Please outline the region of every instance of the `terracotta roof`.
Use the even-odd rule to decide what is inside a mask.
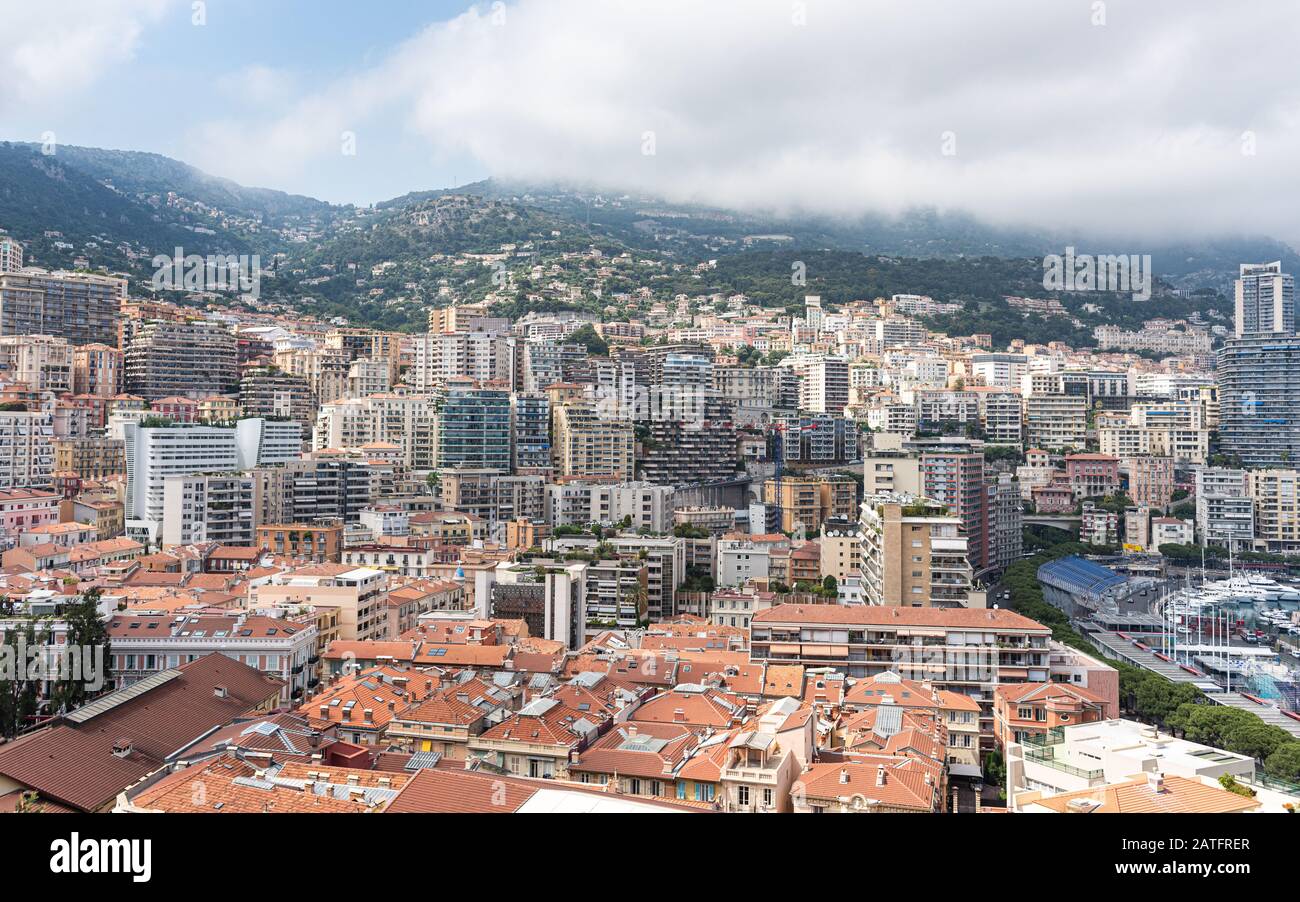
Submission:
[[[584,721],[594,727],[601,721],[601,717],[574,710],[553,699],[538,699],[511,717],[481,734],[480,740],[525,741],[533,744],[573,747],[586,737],[579,723]]]
[[[467,693],[459,686],[450,686],[438,692],[434,697],[414,703],[398,711],[394,718],[400,721],[463,727],[468,726],[481,720],[487,715],[486,711],[475,706],[461,697],[468,698]]]
[[[847,760],[810,765],[797,779],[792,793],[804,795],[809,800],[843,801],[853,808],[858,799],[863,811],[871,811],[874,803],[895,808],[902,808],[920,812],[937,811],[941,803],[931,770],[910,763],[915,759],[873,756],[862,760]]]
[[[1020,614],[1004,609],[934,608],[893,607],[862,605],[817,604],[813,605],[785,604],[757,611],[750,622],[754,625],[777,623],[842,623],[856,625],[874,625],[939,626],[952,628],[987,629],[991,627],[1049,632],[1048,628]]]
[[[407,774],[322,766],[317,763],[292,762],[268,767],[228,755],[168,775],[130,800],[137,808],[174,813],[364,813],[384,810],[412,778]]]
[[[379,732],[393,719],[395,711],[418,699],[430,697],[439,685],[439,677],[418,672],[380,665],[357,672],[324,687],[320,693],[300,705],[296,710],[301,715],[315,717],[344,725],[352,729],[362,728]]]
[[[1011,703],[1062,698],[1075,700],[1096,705],[1104,705],[1106,701],[1105,697],[1087,688],[1066,683],[1047,682],[1043,683],[1026,683],[997,686],[996,694],[1005,698]]]
[[[513,813],[538,791],[539,785],[523,780],[495,774],[425,768],[417,772],[386,810],[389,813]]]
[[[977,712],[981,709],[978,702],[968,696],[952,691],[938,689],[918,681],[902,678],[891,672],[855,681],[845,694],[843,702],[847,708],[858,708],[884,704],[887,697],[892,704],[905,708],[923,708],[945,710],[961,710]]]
[[[801,697],[804,683],[804,665],[768,664],[765,670],[762,691],[763,695],[769,697]]]
[[[221,726],[278,696],[284,684],[224,655],[213,653],[178,668],[179,674],[146,691],[128,689],[97,700],[93,705],[118,700],[118,705],[80,722],[64,719],[49,727],[0,747],[0,774],[83,811],[94,811],[111,802],[122,789],[162,766],[164,758],[214,727]],[[129,751],[119,756],[112,749],[120,744],[129,744]],[[93,709],[86,707],[72,716],[88,713]],[[225,689],[224,695],[216,693],[218,686]]]
[[[730,728],[744,721],[746,714],[745,704],[738,696],[713,688],[706,688],[695,685],[682,685],[654,697],[643,703],[634,713],[634,719],[638,722],[676,723],[700,727],[707,726],[722,729]]]
[[[683,760],[699,741],[695,732],[685,725],[654,723],[628,723],[614,727],[598,741],[580,753],[578,761],[570,766],[570,771],[635,776],[653,779],[671,778]]]
[[[409,641],[359,640],[335,640],[330,643],[323,656],[326,660],[338,660],[347,659],[363,661],[371,661],[380,658],[390,658],[396,661],[408,663],[414,658],[417,643]]]
[[[1122,782],[1098,788],[1058,794],[1047,798],[1019,797],[1018,804],[1030,803],[1063,813],[1082,809],[1070,806],[1073,800],[1091,800],[1101,804],[1090,809],[1097,813],[1238,813],[1254,810],[1260,806],[1260,801],[1242,796],[1217,786],[1206,785],[1197,780],[1174,776],[1165,776],[1159,792],[1150,787],[1148,775],[1138,775]]]

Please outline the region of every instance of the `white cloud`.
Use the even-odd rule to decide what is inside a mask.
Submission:
[[[37,0],[3,0],[0,4],[4,38],[0,43],[0,112],[11,106],[50,103],[93,85],[107,70],[132,58],[145,28],[160,19],[169,5],[169,0],[65,0],[59,3]]]
[[[268,107],[286,104],[296,99],[299,92],[299,80],[293,72],[255,63],[223,76],[218,80],[217,88],[230,100],[244,106]]]
[[[420,32],[378,64],[302,96],[280,116],[207,123],[192,134],[197,163],[246,182],[270,183],[338,154],[341,131],[358,132],[358,163],[364,166],[368,143],[423,138],[435,156],[473,159],[499,177],[564,180],[718,204],[850,214],[923,205],[965,210],[995,222],[1088,228],[1117,233],[1263,232],[1300,238],[1300,220],[1292,200],[1300,184],[1300,88],[1293,62],[1300,39],[1300,6],[1286,0],[1239,5],[1189,0],[1108,0],[1105,26],[1092,25],[1094,3],[1005,0],[976,3],[791,0],[522,0],[506,9],[503,23],[488,4]],[[655,155],[642,154],[644,133],[654,132]],[[956,155],[943,154],[944,133],[955,134]],[[1242,153],[1246,132],[1254,133],[1255,154]],[[806,6],[806,25],[793,21],[799,5]]]

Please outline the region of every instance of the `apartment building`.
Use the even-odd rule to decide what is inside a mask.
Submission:
[[[1120,490],[1120,460],[1105,454],[1080,453],[1065,456],[1065,471],[1066,479],[1076,499],[1095,498],[1113,495]]]
[[[898,452],[885,452],[878,451],[866,454],[863,460],[864,481],[863,488],[864,496],[895,493],[920,495],[922,491],[920,461],[918,457]]]
[[[1291,467],[1300,457],[1300,338],[1294,335],[1249,335],[1238,339],[1229,339],[1218,353],[1215,375],[1218,388],[1220,451],[1235,458],[1245,467]]]
[[[200,399],[197,403],[197,417],[199,421],[210,423],[226,423],[236,420],[240,415],[238,400],[234,397],[223,395],[213,395]],[[305,423],[299,421],[304,437],[309,436],[312,420],[310,419]],[[264,418],[275,419],[279,415],[272,415]]]
[[[803,477],[787,476],[764,480],[763,489],[763,502],[778,507],[780,511],[780,529],[787,533],[801,529],[807,534],[819,531],[823,522],[830,518],[853,519],[857,514],[857,486],[854,480],[847,476]]]
[[[0,490],[28,487],[48,487],[51,483],[54,471],[53,424],[49,412],[15,410],[0,410]]]
[[[0,236],[0,273],[17,271],[23,268],[24,253],[22,244],[9,236]]]
[[[1207,330],[1188,327],[1176,328],[1145,324],[1140,331],[1128,331],[1116,325],[1102,325],[1094,328],[1094,336],[1098,343],[1099,350],[1144,351],[1173,356],[1204,355],[1210,354],[1213,338]]]
[[[777,439],[780,443],[782,459],[789,465],[829,465],[856,461],[860,457],[859,426],[854,420],[829,414],[800,414],[799,416],[776,417]],[[734,456],[734,450],[728,449],[727,456]]]
[[[440,470],[437,488],[443,507],[476,515],[491,524],[506,522],[522,517],[532,520],[543,519],[546,511],[546,493],[548,486],[546,478],[539,475],[502,476],[494,471],[456,468]]]
[[[342,549],[344,527],[340,524],[332,525],[305,523],[258,524],[255,531],[255,545],[274,554],[317,563],[338,562]]]
[[[818,355],[799,359],[787,359],[783,364],[792,366],[799,376],[799,410],[841,416],[849,402],[849,380],[848,361],[840,357],[828,355]]]
[[[530,702],[509,718],[468,741],[468,756],[512,775],[563,780],[570,777],[569,767],[578,752],[597,738],[599,724],[604,718],[594,713],[574,710],[553,698],[538,698]]]
[[[1291,335],[1296,334],[1296,317],[1294,276],[1283,272],[1280,260],[1266,264],[1240,264],[1239,277],[1235,282],[1234,305],[1234,328],[1236,337],[1260,334]]]
[[[635,456],[635,439],[631,422],[602,418],[594,404],[586,401],[574,401],[553,407],[554,427],[554,459],[556,475],[562,477],[598,478],[621,481],[628,481],[634,478]]]
[[[71,392],[73,385],[73,355],[71,347],[65,338],[42,335],[0,335],[0,373],[8,379],[21,383],[33,392],[57,395]]]
[[[899,496],[876,496],[865,500],[861,507],[862,571],[868,604],[890,607],[958,607],[968,605],[973,573],[968,554],[968,541],[959,518],[949,515],[942,506],[926,500]]]
[[[1038,739],[1061,726],[1092,723],[1106,719],[1106,700],[1096,692],[1080,686],[1056,682],[1041,682],[997,687],[994,697],[995,734],[1000,746],[1005,748],[1012,743],[1025,743],[1032,738]]]
[[[216,394],[234,393],[239,383],[236,337],[221,323],[194,320],[183,322],[153,321],[131,324],[124,334],[124,380],[127,391],[148,401],[174,396],[180,396],[196,400]]]
[[[1175,470],[1173,458],[1167,457],[1151,457],[1144,456],[1124,458],[1120,464],[1120,472],[1127,475],[1127,495],[1139,504],[1162,509],[1171,502],[1175,486]]]
[[[764,579],[770,575],[770,547],[764,543],[757,543],[746,537],[722,537],[717,543],[717,585],[725,587],[737,587],[742,586],[751,579]]]
[[[305,378],[285,372],[275,367],[255,367],[244,370],[238,386],[238,410],[242,416],[272,419],[288,419],[300,423],[304,432],[308,436],[315,423],[317,406],[310,384]]]
[[[478,388],[474,383],[461,379],[452,379],[437,394],[437,414],[434,422],[435,466],[490,470],[504,475],[511,471],[513,457],[511,435],[512,405],[509,391],[502,389]]]
[[[1256,549],[1276,554],[1288,554],[1300,551],[1300,471],[1293,469],[1250,470],[1247,475],[1250,495],[1254,511],[1254,541]]]
[[[981,745],[985,750],[993,747],[993,696],[1000,685],[1048,680],[1050,628],[1005,609],[918,608],[865,605],[853,606],[784,604],[756,612],[751,622],[751,662],[796,663],[812,668],[827,668],[855,679],[869,679],[890,671],[905,679],[931,683],[938,690],[948,690],[972,697],[980,705]]]
[[[989,565],[989,552],[991,513],[988,503],[988,491],[985,481],[985,460],[982,452],[940,451],[925,451],[920,458],[923,496],[946,508],[948,514],[960,520],[967,545],[966,555],[973,571],[981,571]]]
[[[1001,572],[1021,558],[1023,543],[1023,507],[1019,483],[1010,474],[1002,473],[988,484],[990,521],[987,566]]]
[[[672,419],[654,415],[643,426],[647,435],[641,442],[636,464],[641,477],[657,484],[675,486],[728,480],[735,476],[737,459],[736,431],[730,410],[724,403],[714,397],[704,397],[700,405],[690,405],[693,409],[671,413]]]
[[[300,523],[341,522],[346,524],[358,522],[361,510],[371,503],[377,492],[378,473],[383,469],[366,460],[340,456],[314,456],[309,459],[288,461],[276,468],[259,470],[259,523],[286,521]]]
[[[319,409],[313,435],[313,448],[318,451],[333,449],[358,449],[376,442],[390,443],[398,448],[400,463],[410,469],[421,471],[433,470],[437,464],[438,449],[435,439],[438,404],[431,396],[384,393],[363,398],[343,399],[321,404]],[[468,422],[462,422],[458,417],[453,422],[457,425],[448,433],[449,449],[460,448],[470,460],[477,459],[468,443],[473,430]],[[508,464],[508,416],[505,425],[493,424],[498,430],[493,462],[500,467],[503,440]]]
[[[128,612],[113,616],[107,624],[116,687],[122,688],[213,653],[221,654],[282,682],[280,703],[293,703],[307,691],[310,672],[308,661],[316,648],[317,631],[314,625],[240,612],[188,614],[132,614]]]
[[[1061,394],[1046,394],[1032,393],[1025,397],[1025,419],[1026,441],[1032,447],[1055,451],[1078,449],[1086,447],[1087,429],[1087,398]]]
[[[250,587],[249,594],[249,607],[312,607],[320,609],[335,609],[338,613],[338,638],[349,641],[363,641],[390,638],[386,634],[386,604],[389,576],[380,570],[339,564],[315,564],[274,575],[268,583]]]
[[[1101,454],[1124,458],[1147,456],[1169,457],[1178,463],[1204,464],[1209,454],[1209,429],[1205,426],[1203,405],[1193,401],[1171,401],[1167,402],[1135,402],[1127,415],[1099,415],[1096,425]]]
[[[196,474],[167,476],[163,481],[163,494],[161,539],[165,548],[211,541],[223,545],[252,546],[255,541],[255,513],[254,480],[250,475],[234,474]]]
[[[736,366],[714,366],[713,371],[713,388],[721,399],[731,405],[737,423],[745,425],[768,425],[775,417],[796,412],[799,407],[799,375],[787,367],[773,366],[746,367]]]
[[[120,307],[127,295],[127,278],[85,273],[57,272],[28,268],[15,271],[0,272],[0,336],[42,334],[64,338],[72,345],[98,344],[117,345]]]
[[[1201,467],[1196,472],[1196,529],[1202,543],[1224,546],[1251,542],[1255,534],[1255,520],[1254,501],[1251,496],[1248,472],[1241,469],[1210,467]]]
[[[980,756],[981,708],[975,699],[964,693],[938,689],[930,682],[904,679],[892,671],[884,671],[878,675],[853,682],[844,694],[842,704],[843,710],[852,714],[866,712],[875,716],[867,722],[873,727],[890,719],[901,728],[901,721],[896,712],[920,714],[946,731],[945,753],[948,770],[954,774],[979,777],[982,767]],[[845,720],[846,731],[855,718],[850,717]]]
[[[124,385],[124,357],[122,351],[114,346],[98,343],[91,343],[73,348],[73,381],[72,390],[75,394],[105,397],[112,397],[122,392]]]
[[[1255,780],[1254,759],[1166,734],[1149,725],[1118,718],[1087,723],[1066,722],[1044,732],[1026,736],[1023,743],[1011,742],[1006,746],[1008,804],[1011,811],[1050,810],[1089,812],[1103,807],[1116,790],[1140,795],[1122,809],[1130,811],[1186,810],[1221,810],[1194,807],[1177,809],[1174,796],[1200,785],[1202,779],[1216,781],[1212,792],[1220,793],[1241,811],[1256,808],[1261,802],[1223,791],[1217,784],[1218,778],[1226,774],[1247,785]],[[1086,791],[1091,804],[1068,804],[1081,791]],[[1059,808],[1043,808],[1056,797],[1064,798]]]
[[[29,488],[0,488],[0,547],[9,547],[17,543],[18,537],[29,529],[60,522],[59,495],[51,491]]]
[[[550,475],[553,466],[550,431],[551,425],[550,399],[545,395],[540,393],[515,393],[511,398],[512,469],[514,473],[531,473]]]
[[[627,522],[629,529],[661,533],[669,531],[673,523],[673,500],[675,493],[672,487],[649,482],[595,483],[574,481],[545,486],[545,521],[552,526],[586,526],[593,523],[608,527]]]

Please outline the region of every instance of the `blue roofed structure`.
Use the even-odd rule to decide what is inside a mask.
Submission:
[[[1070,556],[1044,564],[1037,570],[1037,577],[1043,588],[1044,599],[1072,616],[1085,616],[1100,609],[1115,607],[1127,593],[1128,579],[1109,568],[1076,556]]]

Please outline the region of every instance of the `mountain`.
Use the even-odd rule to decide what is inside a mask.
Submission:
[[[28,146],[0,142],[0,226],[27,244],[27,259],[36,265],[69,266],[82,254],[94,263],[118,269],[134,268],[134,258],[169,252],[178,244],[199,253],[246,252],[249,246],[245,238],[170,210],[150,208],[132,196],[105,185],[62,155],[65,149],[48,156]]]
[[[271,228],[304,223],[325,224],[351,207],[338,207],[317,199],[270,189],[245,187],[231,180],[210,175],[192,166],[158,154],[61,145],[56,152],[61,161],[128,196],[152,206],[164,204],[169,192],[233,218],[260,221]],[[39,145],[32,144],[29,148],[39,151]]]
[[[662,250],[673,255],[698,258],[755,249],[849,250],[874,255],[926,258],[983,257],[1023,258],[1063,253],[1068,245],[1083,253],[1151,255],[1154,272],[1176,288],[1230,290],[1240,263],[1279,260],[1292,272],[1300,271],[1300,255],[1288,244],[1263,236],[1220,236],[1210,239],[1175,241],[1115,239],[1078,232],[1006,228],[985,223],[967,214],[917,207],[895,217],[869,213],[852,219],[807,215],[762,214],[627,195],[615,196],[568,186],[530,186],[489,179],[457,190],[534,206],[579,223],[635,248]]]
[[[67,146],[46,157],[35,144],[0,143],[0,226],[28,245],[28,257],[38,265],[73,266],[82,257],[87,264],[147,276],[152,255],[183,247],[187,253],[257,253],[275,269],[263,282],[263,296],[326,314],[395,327],[418,327],[428,300],[439,296],[480,297],[494,287],[492,271],[449,259],[456,254],[495,255],[512,245],[510,293],[517,303],[569,303],[563,297],[625,296],[645,283],[643,275],[608,269],[597,279],[564,261],[595,248],[608,260],[632,252],[658,270],[649,276],[656,295],[743,292],[775,306],[795,302],[804,290],[835,300],[904,291],[988,305],[1005,293],[1041,294],[1041,259],[1073,245],[1081,252],[1150,254],[1167,297],[1173,288],[1212,307],[1211,294],[1228,295],[1239,263],[1276,260],[1300,272],[1300,255],[1283,243],[1259,236],[1230,236],[1195,242],[1116,243],[1074,234],[992,226],[968,215],[918,208],[896,217],[868,214],[853,219],[733,210],[563,185],[530,185],[491,179],[448,190],[417,191],[368,207],[341,206],[286,192],[244,186],[157,154]],[[790,266],[808,264],[808,285],[791,285]],[[536,285],[522,267],[549,266],[552,274]],[[573,291],[555,289],[556,266]],[[704,276],[694,265],[716,260]]]

